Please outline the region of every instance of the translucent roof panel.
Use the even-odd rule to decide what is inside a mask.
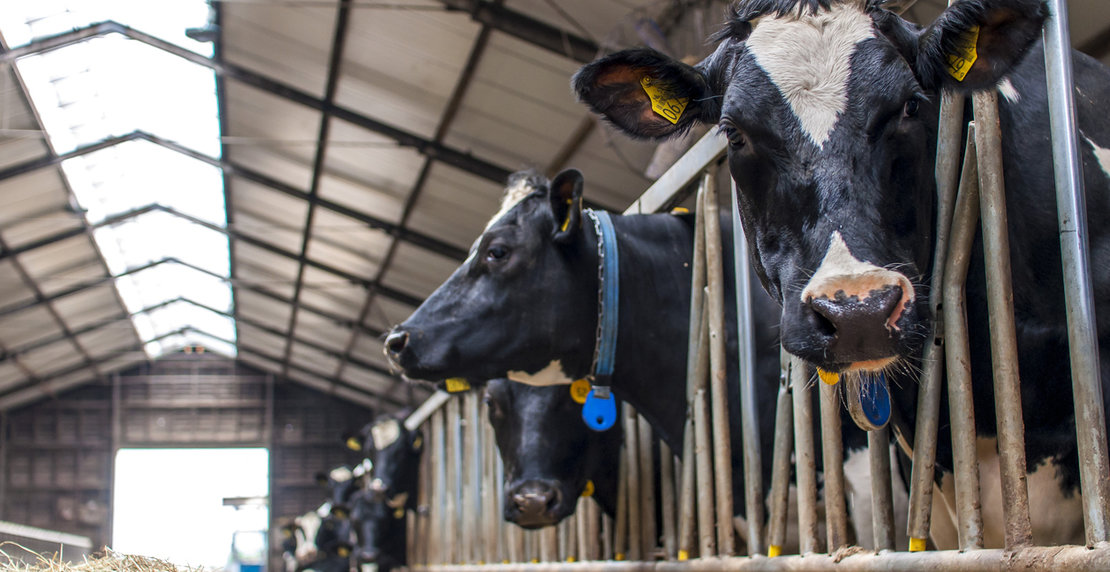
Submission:
[[[5,0],[0,15],[0,26],[10,47],[22,46],[36,39],[88,26],[94,23],[111,20],[150,34],[206,56],[212,56],[212,44],[198,42],[186,36],[185,29],[205,27],[209,21],[208,2],[193,0]]]
[[[15,62],[53,149],[59,156],[99,142],[140,132],[181,146],[181,151],[139,138],[68,158],[60,164],[78,206],[85,210],[87,222],[98,226],[93,235],[149,355],[153,358],[186,345],[200,344],[230,356],[236,355],[226,222],[216,83],[213,70],[120,34],[109,34],[21,58]],[[209,25],[209,3],[203,0],[28,0],[5,3],[0,15],[0,30],[11,47],[111,19],[209,57],[213,46],[188,39],[185,30]],[[148,209],[109,225],[101,222],[139,209]]]
[[[61,154],[112,136],[121,136],[140,129],[212,157],[218,157],[220,148],[217,99],[213,71],[151,46],[116,34],[109,34],[55,50],[20,58],[17,64],[56,152]]]

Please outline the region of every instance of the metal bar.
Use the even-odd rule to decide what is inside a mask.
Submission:
[[[463,394],[463,404],[465,408],[461,422],[464,439],[462,466],[464,471],[462,482],[463,487],[461,519],[461,539],[465,562],[474,563],[480,559],[477,555],[479,544],[477,536],[479,519],[478,508],[478,492],[480,477],[479,453],[481,444],[478,433],[480,428],[478,416],[478,393],[471,391]]]
[[[869,461],[872,486],[872,519],[874,550],[879,551],[895,550],[893,494],[891,478],[891,456],[888,427],[883,427],[868,433]]]
[[[703,558],[716,555],[716,546],[714,530],[714,491],[712,470],[711,445],[708,396],[705,389],[697,389],[694,398],[695,456],[698,477],[697,498],[699,556]]]
[[[747,242],[743,233],[737,198],[739,190],[730,176],[732,230],[734,249],[735,289],[737,312],[740,400],[745,478],[747,521],[749,529],[748,555],[765,553],[763,528],[764,512],[762,458],[759,418],[759,397],[756,390],[756,358],[750,262]]]
[[[423,424],[425,420],[442,407],[447,401],[451,399],[451,394],[444,391],[437,391],[424,402],[404,420],[404,427],[411,432]]]
[[[941,396],[941,381],[943,370],[943,351],[944,323],[938,318],[934,318],[932,342],[924,345],[922,367],[912,451],[904,451],[912,457],[908,523],[909,551],[924,550],[929,535],[935,467],[936,444]],[[930,286],[930,308],[934,317],[942,316],[941,306],[944,262],[947,255],[952,206],[955,200],[961,160],[964,95],[944,90],[941,95],[940,117],[938,125],[937,158],[934,173],[937,189],[937,221]]]
[[[621,560],[616,557],[615,548],[617,534],[615,530],[615,525],[614,520],[610,515],[601,513],[601,527],[602,545],[601,560]]]
[[[808,386],[808,374],[806,364],[797,357],[791,356],[789,377],[792,390],[796,473],[799,525],[799,550],[802,555],[818,553],[817,493],[815,447],[813,433],[813,417],[811,392]]]
[[[653,560],[658,538],[656,523],[656,500],[654,472],[654,451],[651,424],[641,415],[637,415],[639,459],[641,529],[641,557],[645,560]]]
[[[447,540],[446,532],[448,523],[445,513],[447,498],[447,471],[448,467],[446,445],[446,410],[442,408],[435,412],[431,418],[432,433],[434,450],[435,485],[432,508],[438,512],[437,518],[433,519],[434,538],[429,544],[434,548],[435,562],[440,563],[448,563],[450,557],[445,551],[450,544]]]
[[[847,513],[844,488],[843,455],[840,408],[838,387],[821,382],[817,384],[819,388],[819,399],[823,461],[824,496],[826,515],[827,549],[831,553],[848,544],[847,525]]]
[[[627,403],[622,404],[625,442],[624,450],[627,466],[626,475],[628,504],[627,509],[627,527],[628,533],[627,556],[628,560],[640,560],[642,553],[642,508],[640,504],[642,498],[640,490],[642,485],[640,474],[640,465],[638,461],[639,445],[636,417],[636,410]]]
[[[1101,384],[1099,351],[1089,256],[1086,207],[1077,136],[1067,3],[1061,0],[1048,0],[1050,16],[1044,28],[1045,55],[1052,140],[1066,307],[1069,329],[1070,360],[1080,463],[1081,487],[1087,545],[1110,540],[1110,480],[1105,478],[1110,471],[1107,455],[1107,431]],[[1110,29],[1101,34],[1105,49],[1110,43]]]
[[[726,347],[727,343],[723,250],[720,225],[719,202],[715,177],[710,169],[703,175],[701,186],[705,191],[699,213],[704,219],[707,293],[710,364],[710,385],[715,486],[718,555],[728,556],[735,554],[734,533],[732,521],[733,507],[731,454]],[[759,518],[762,519],[762,501],[756,492]],[[749,547],[760,544],[758,539],[749,539]],[[748,514],[749,527],[754,520],[754,515]],[[752,503],[746,505],[751,509]]]
[[[960,550],[983,549],[983,524],[980,509],[980,488],[975,433],[975,426],[971,377],[971,360],[966,313],[966,303],[964,287],[971,258],[971,251],[980,214],[975,128],[973,123],[969,128],[964,165],[952,223],[950,247],[944,272],[943,302],[943,319],[946,324],[945,352],[946,356],[948,396],[952,432],[957,519],[956,526]]]
[[[787,540],[786,535],[789,504],[789,488],[791,477],[791,456],[793,452],[793,420],[792,395],[789,383],[789,354],[780,349],[780,358],[783,364],[783,372],[776,401],[776,417],[773,450],[771,490],[769,495],[770,517],[768,528],[768,556],[774,557],[781,554]]]
[[[446,429],[446,443],[448,459],[446,478],[446,494],[444,500],[444,520],[446,526],[443,538],[445,545],[445,562],[458,563],[462,560],[458,544],[453,540],[459,538],[459,515],[461,491],[462,463],[460,449],[459,421],[460,413],[459,400],[455,399],[447,402],[445,423]]]
[[[544,562],[556,562],[560,560],[558,553],[558,528],[554,526],[549,526],[538,531],[540,538],[540,560]]]
[[[674,559],[676,555],[675,496],[675,459],[670,447],[660,439],[659,447],[660,463],[660,484],[662,531],[664,558],[669,559]]]
[[[1023,420],[1010,267],[1010,255],[1003,172],[1000,126],[996,91],[982,91],[972,95],[976,122],[975,136],[978,158],[983,243],[986,261],[987,291],[996,410],[1003,498],[1008,499],[1004,506],[1006,548],[1028,545],[1032,540],[1031,524],[1029,519]]]
[[[493,27],[502,32],[539,47],[564,56],[582,64],[591,62],[598,54],[599,48],[593,41],[560,29],[516,11],[485,0],[440,0],[445,6],[471,14],[472,19],[485,25]]]
[[[616,514],[613,525],[613,558],[619,561],[626,559],[629,540],[627,532],[628,509],[627,457],[623,451],[619,454],[618,467],[618,482]]]
[[[716,129],[712,129],[699,140],[633,203],[624,210],[624,214],[642,214],[664,211],[686,197],[679,193],[704,172],[705,167],[723,157],[728,143]]]
[[[865,551],[848,555],[824,555],[790,556],[775,558],[746,558],[702,559],[685,562],[597,562],[569,567],[564,564],[513,567],[520,570],[531,572],[562,572],[573,569],[578,572],[624,572],[643,571],[666,572],[701,572],[724,571],[747,572],[890,572],[904,570],[931,572],[977,572],[1004,570],[1036,572],[1055,572],[1061,570],[1072,572],[1102,572],[1110,568],[1110,549],[1103,548],[1092,550],[1076,546],[1057,547],[1026,547],[1011,551],[1000,549],[976,550],[962,553],[954,550],[923,553],[895,552],[877,555]],[[430,572],[503,572],[505,567],[445,566],[434,566],[424,569]]]

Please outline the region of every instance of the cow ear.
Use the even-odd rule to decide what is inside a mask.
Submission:
[[[568,169],[557,174],[551,182],[549,188],[549,200],[556,225],[554,231],[554,241],[558,243],[566,243],[578,234],[581,225],[582,211],[582,197],[584,178],[581,172],[575,169]]]
[[[572,87],[578,99],[618,128],[632,137],[650,139],[664,139],[684,133],[697,121],[715,121],[716,101],[712,96],[706,76],[700,70],[651,49],[641,48],[621,51],[599,59],[581,68],[572,79]]]
[[[1047,7],[1042,0],[980,0],[958,2],[949,7],[922,35],[919,43],[917,63],[919,77],[925,85],[970,91],[992,87],[1002,79],[1022,58],[1040,35],[1041,28],[1048,14]]]

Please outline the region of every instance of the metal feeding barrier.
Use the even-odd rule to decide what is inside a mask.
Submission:
[[[625,214],[662,212],[684,199],[692,183],[698,182],[687,373],[688,411],[681,460],[664,445],[656,446],[650,425],[626,404],[616,518],[610,519],[588,498],[579,499],[577,512],[556,527],[529,532],[502,521],[503,471],[483,404],[475,393],[451,400],[440,394],[429,400],[430,419],[423,425],[429,443],[422,467],[421,511],[413,523],[412,558],[416,568],[438,570],[518,569],[661,570],[1101,570],[1110,569],[1110,477],[1086,234],[1086,219],[1079,162],[1064,0],[1049,0],[1051,15],[1044,34],[1078,446],[1086,546],[1032,546],[1025,453],[996,93],[984,92],[972,96],[975,120],[962,140],[964,97],[943,93],[937,155],[937,236],[929,301],[937,324],[922,363],[905,529],[899,531],[893,501],[890,435],[886,427],[868,432],[868,465],[872,474],[869,509],[871,538],[854,540],[875,550],[851,548],[840,427],[840,402],[834,386],[813,382],[814,374],[803,362],[782,352],[782,377],[776,397],[756,402],[748,255],[731,189],[740,356],[726,356],[722,246],[716,181],[727,143],[714,133],[704,136],[627,210]],[[986,263],[1004,526],[1004,548],[985,549],[970,374],[964,288],[976,227],[981,220]],[[957,550],[925,551],[932,516],[938,425],[952,426]],[[727,359],[739,359],[742,443],[730,443],[726,378]],[[743,448],[745,499],[732,499],[731,449]],[[776,412],[773,436],[759,436],[758,411],[773,406]],[[942,377],[946,378],[950,419],[939,419]],[[818,495],[817,438],[823,459],[823,494]],[[772,459],[761,459],[760,439],[773,439]],[[772,476],[765,499],[761,468],[769,462]],[[747,518],[733,518],[733,505],[741,501]],[[748,557],[739,556],[734,539],[740,538]],[[904,546],[894,541],[902,531],[909,536]]]

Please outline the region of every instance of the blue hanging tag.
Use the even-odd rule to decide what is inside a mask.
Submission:
[[[617,417],[616,401],[611,394],[604,397],[599,397],[595,395],[596,389],[591,389],[583,406],[582,412],[582,416],[585,423],[590,429],[597,431],[605,431],[612,427],[616,421]]]
[[[858,391],[851,392],[848,401],[849,411],[853,419],[860,428],[866,431],[881,429],[889,422],[891,414],[891,401],[886,379],[883,373],[876,376],[865,376],[860,378]]]

